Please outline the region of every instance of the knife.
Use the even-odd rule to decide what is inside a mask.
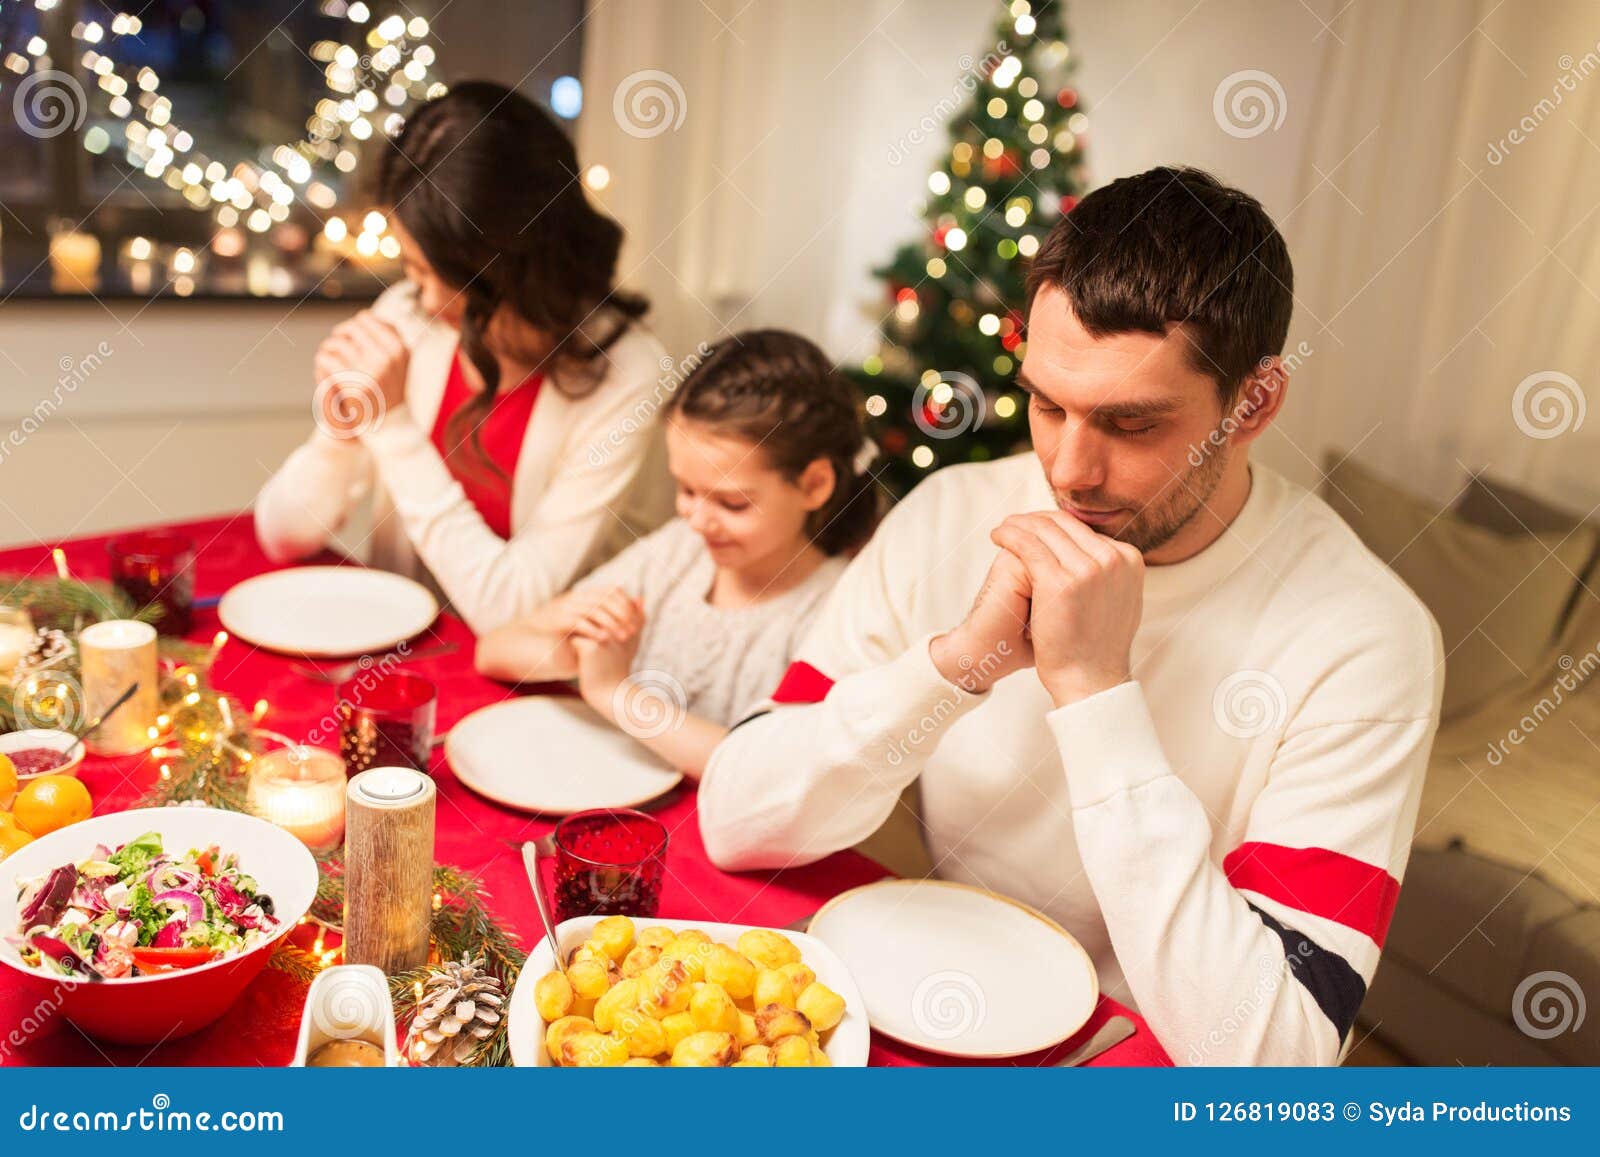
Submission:
[[[1136,1030],[1132,1020],[1125,1016],[1115,1015],[1103,1025],[1085,1042],[1056,1063],[1056,1067],[1077,1067],[1086,1063],[1133,1036]]]

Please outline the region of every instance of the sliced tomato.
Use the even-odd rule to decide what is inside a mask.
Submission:
[[[131,949],[133,963],[141,972],[148,973],[164,972],[194,967],[209,962],[216,954],[214,949],[207,947],[158,948],[144,947]]]
[[[219,848],[212,846],[200,854],[197,858],[197,863],[202,875],[208,878],[213,877],[216,873],[216,858]]]

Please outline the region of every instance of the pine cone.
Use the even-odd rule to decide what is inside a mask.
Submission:
[[[428,977],[407,1036],[404,1052],[412,1065],[439,1067],[469,1066],[475,1064],[499,1025],[504,997],[501,981],[485,971],[482,955],[474,960],[464,953],[461,961],[446,961]]]
[[[73,644],[63,631],[51,628],[41,628],[36,631],[34,639],[19,661],[17,669],[19,674],[48,669],[69,658],[72,654]]]

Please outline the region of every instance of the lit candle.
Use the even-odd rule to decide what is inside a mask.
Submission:
[[[49,255],[52,272],[52,286],[58,293],[92,293],[98,288],[101,259],[100,241],[93,235],[76,231],[63,231],[50,236]]]
[[[9,675],[32,646],[35,636],[30,614],[26,609],[0,606],[0,675]]]
[[[104,714],[129,686],[137,684],[137,691],[85,741],[85,746],[95,754],[118,755],[143,751],[151,745],[150,731],[158,715],[157,632],[150,624],[129,620],[110,620],[85,627],[78,636],[86,723]]]
[[[294,745],[257,756],[253,761],[248,790],[249,810],[296,836],[317,854],[337,849],[343,837],[345,825],[346,774],[343,761],[336,754],[325,749],[302,745]]]

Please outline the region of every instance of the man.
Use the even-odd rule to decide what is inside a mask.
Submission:
[[[1027,349],[1017,382],[1029,393],[1033,454],[941,471],[902,501],[840,581],[768,710],[737,727],[713,757],[700,790],[701,829],[711,858],[727,868],[777,867],[816,859],[869,836],[920,776],[927,839],[940,876],[1006,892],[1057,919],[1089,949],[1106,993],[1137,1007],[1171,1057],[1181,1063],[1336,1063],[1378,959],[1409,848],[1442,689],[1440,634],[1427,611],[1320,500],[1247,456],[1283,406],[1289,380],[1281,355],[1292,310],[1292,269],[1283,239],[1258,202],[1196,170],[1159,168],[1093,192],[1053,229],[1029,272]]]

